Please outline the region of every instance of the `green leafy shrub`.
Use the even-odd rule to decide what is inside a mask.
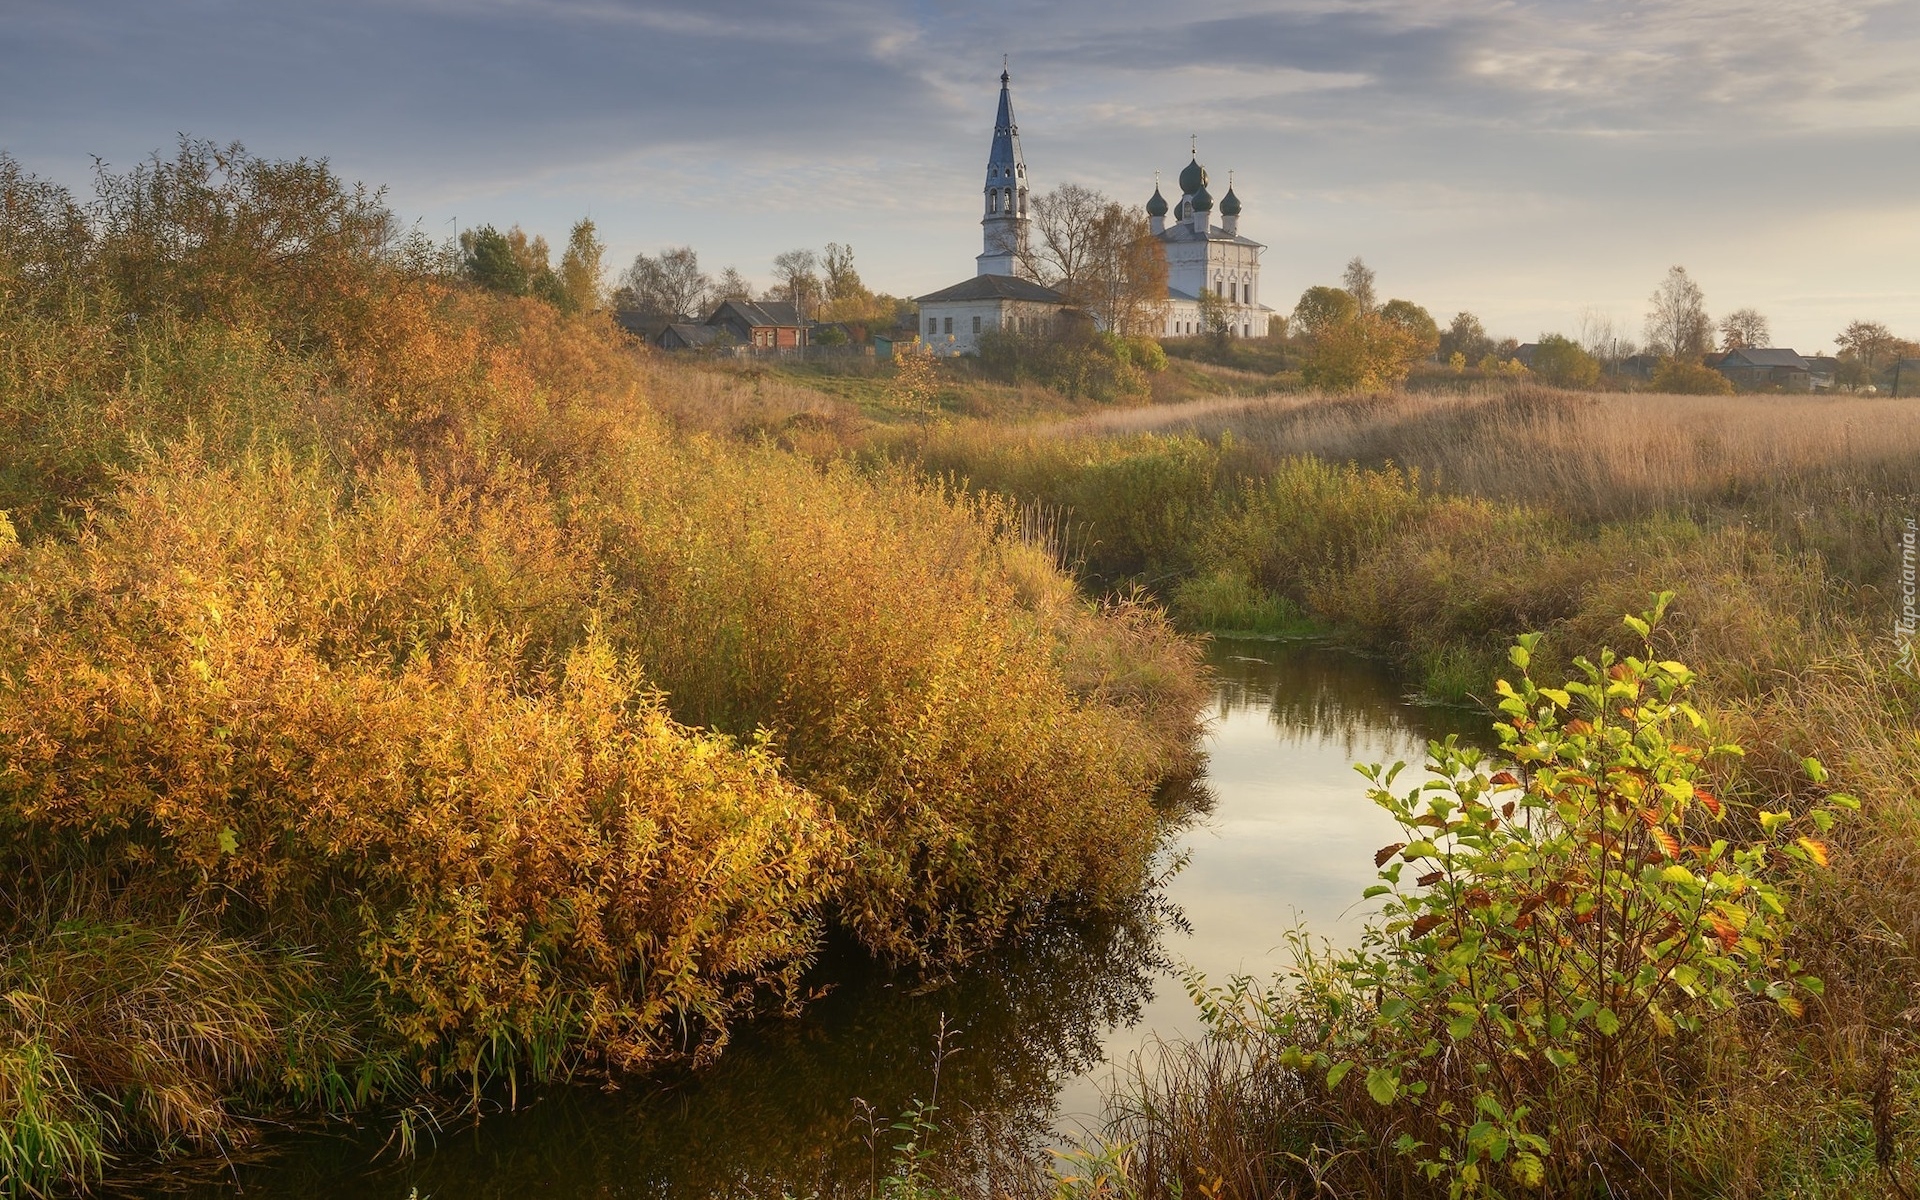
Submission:
[[[1785,954],[1788,879],[1828,862],[1824,834],[1853,799],[1833,794],[1798,811],[1740,813],[1708,788],[1708,764],[1741,751],[1715,741],[1688,696],[1695,677],[1682,663],[1657,659],[1648,641],[1639,655],[1576,660],[1581,677],[1560,687],[1539,687],[1528,672],[1539,639],[1526,635],[1512,649],[1520,683],[1500,682],[1500,751],[1493,759],[1453,741],[1434,745],[1433,780],[1403,793],[1392,788],[1401,766],[1365,768],[1374,799],[1402,826],[1406,839],[1379,851],[1381,912],[1355,952],[1309,961],[1290,991],[1253,997],[1248,1018],[1339,1124],[1376,1156],[1373,1169],[1448,1182],[1452,1194],[1494,1194],[1510,1186],[1571,1195],[1631,1156],[1658,1095],[1687,1075],[1686,1062],[1717,1019],[1744,1006],[1767,1005],[1794,1019],[1821,986]],[[1628,626],[1648,640],[1668,598]],[[1235,1007],[1214,995],[1208,1012],[1225,1027]]]
[[[1581,389],[1592,387],[1600,378],[1600,363],[1577,343],[1561,334],[1542,335],[1537,345],[1531,370],[1544,381],[1558,387]]]

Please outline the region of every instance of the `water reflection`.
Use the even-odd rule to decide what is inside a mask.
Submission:
[[[1145,905],[1127,919],[1094,925],[1055,922],[937,988],[876,970],[845,953],[822,965],[820,976],[837,980],[831,992],[797,1019],[763,1021],[743,1031],[714,1067],[700,1075],[609,1092],[589,1087],[548,1087],[518,1110],[444,1133],[413,1161],[370,1164],[385,1133],[280,1138],[268,1160],[235,1166],[217,1178],[146,1181],[136,1191],[146,1195],[243,1196],[273,1200],[340,1196],[473,1198],[582,1197],[837,1197],[867,1194],[874,1163],[855,1117],[857,1096],[888,1120],[931,1091],[933,1058],[943,1014],[955,1033],[940,1081],[944,1149],[950,1165],[978,1167],[1049,1140],[1058,1084],[1100,1062],[1108,1030],[1137,1021],[1154,976],[1165,971],[1151,914]],[[883,1130],[882,1151],[899,1138]]]
[[[585,1086],[546,1088],[518,1110],[448,1132],[412,1161],[372,1163],[386,1131],[277,1138],[270,1158],[195,1179],[190,1172],[125,1188],[138,1194],[290,1200],[342,1196],[448,1198],[866,1196],[875,1164],[855,1118],[857,1097],[888,1119],[931,1090],[933,1052],[943,1014],[957,1032],[941,1078],[942,1135],[950,1164],[980,1171],[990,1159],[1053,1143],[1061,1130],[1095,1122],[1103,1079],[1146,1038],[1199,1032],[1176,970],[1189,963],[1214,978],[1274,970],[1285,931],[1302,920],[1317,934],[1350,938],[1364,914],[1355,901],[1373,877],[1372,855],[1396,830],[1366,798],[1354,761],[1420,761],[1428,738],[1484,735],[1484,717],[1410,705],[1392,675],[1377,664],[1320,646],[1222,639],[1209,648],[1219,687],[1207,747],[1210,808],[1177,835],[1190,865],[1127,919],[1099,924],[1054,922],[938,987],[879,971],[842,951],[815,973],[832,991],[797,1019],[764,1021],[744,1030],[715,1066],[698,1077],[656,1081],[610,1092]]]
[[[1162,936],[1166,955],[1222,984],[1234,973],[1266,977],[1285,966],[1284,936],[1298,925],[1335,942],[1355,939],[1369,910],[1359,896],[1375,880],[1374,851],[1398,838],[1396,825],[1365,796],[1365,782],[1353,768],[1361,761],[1424,763],[1427,742],[1455,733],[1470,741],[1487,737],[1487,718],[1470,710],[1414,705],[1404,694],[1404,685],[1382,664],[1327,646],[1249,639],[1216,639],[1208,655],[1217,677],[1214,717],[1207,741],[1207,781],[1214,798],[1213,811],[1181,835],[1190,864],[1163,892],[1186,918],[1187,930]],[[1108,1035],[1109,1063],[1123,1063],[1150,1038],[1193,1037],[1202,1032],[1198,1016],[1176,976],[1162,976],[1140,1022]],[[1061,1124],[1069,1130],[1096,1126],[1111,1067],[1105,1064],[1065,1082],[1060,1101]]]

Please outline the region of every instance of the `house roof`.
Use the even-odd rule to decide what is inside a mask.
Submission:
[[[652,340],[671,323],[694,320],[681,314],[649,313],[630,310],[616,310],[613,317],[619,326],[629,332]]]
[[[1002,275],[978,275],[952,286],[918,298],[919,304],[988,300],[1019,300],[1058,304],[1065,304],[1067,299],[1058,292],[1021,277]]]
[[[667,325],[657,339],[664,342],[669,332],[689,346],[703,346],[711,344],[721,331],[710,325],[677,322]]]
[[[803,323],[800,319],[794,305],[788,302],[763,301],[757,302],[735,298],[723,301],[707,319],[706,324],[711,325],[718,323],[730,307],[746,325],[753,328],[776,327],[800,327]]]
[[[1192,229],[1190,223],[1184,220],[1167,226],[1164,232],[1158,235],[1161,240],[1169,242],[1183,242],[1204,240],[1229,242],[1259,248],[1265,248],[1264,244],[1237,234],[1229,236],[1223,229],[1217,226],[1210,227],[1209,233],[1203,236]]]
[[[1762,349],[1739,349],[1727,353],[1722,359],[1718,366],[1781,368],[1809,370],[1811,366],[1806,359],[1789,348],[1784,349],[1766,348]]]

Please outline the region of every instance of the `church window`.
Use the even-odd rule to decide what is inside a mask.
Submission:
[[[1216,296],[1224,298],[1225,294],[1225,290],[1224,283],[1220,280],[1216,279],[1214,284]]]
[[[929,316],[927,319],[927,334],[932,335],[937,332],[937,318]]]
[[[990,190],[989,195],[989,214],[997,213],[999,209],[999,194],[998,190]]]
[[[944,320],[944,326],[943,333],[949,335],[953,333],[953,317],[946,317]]]
[[[982,330],[982,318],[977,315],[972,318],[972,332],[977,338]]]

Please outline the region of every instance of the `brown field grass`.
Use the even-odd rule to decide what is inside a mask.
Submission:
[[[1499,388],[1468,396],[1397,393],[1359,398],[1313,394],[1196,400],[1176,405],[1099,413],[1052,424],[1043,432],[1066,437],[1188,433],[1216,441],[1223,435],[1275,459],[1298,454],[1371,465],[1390,462],[1417,470],[1439,491],[1530,503],[1587,519],[1608,519],[1657,510],[1685,510],[1701,504],[1741,503],[1758,495],[1848,489],[1862,495],[1910,495],[1920,488],[1920,406],[1908,399],[1846,395],[1701,397],[1639,393],[1568,393],[1539,388]]]

